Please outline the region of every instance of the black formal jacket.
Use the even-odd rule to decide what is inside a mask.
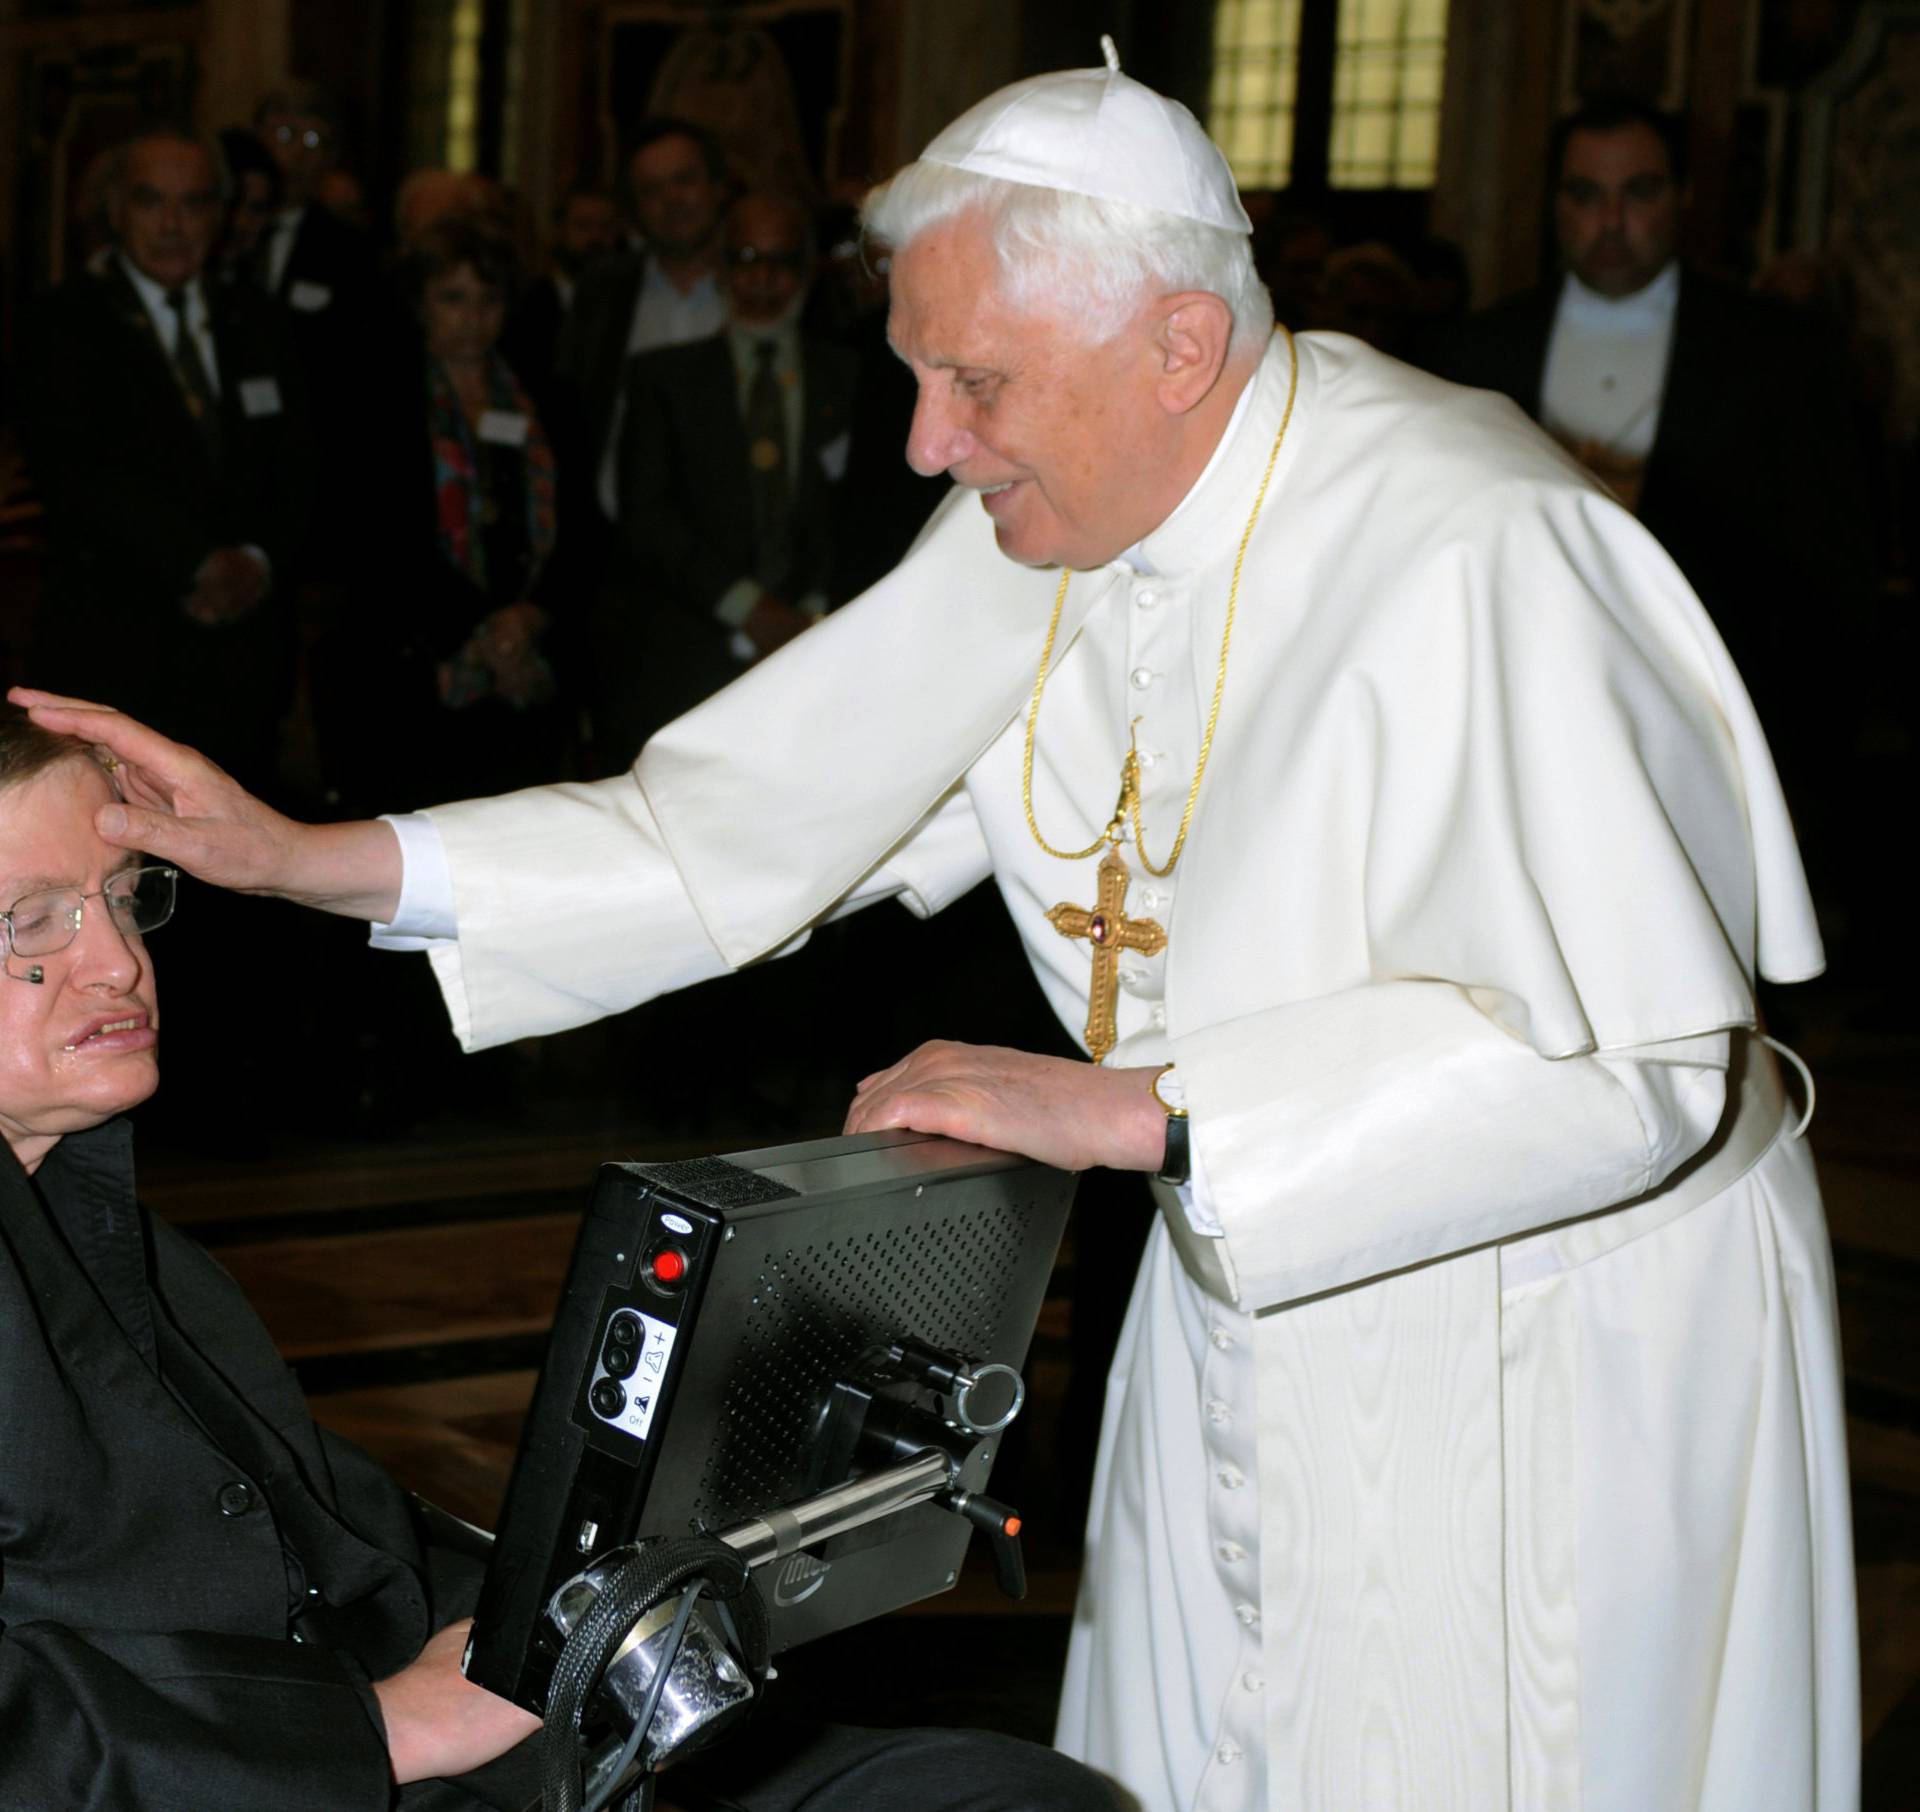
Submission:
[[[284,309],[291,352],[306,382],[317,460],[309,536],[303,562],[314,575],[335,583],[357,584],[370,554],[355,513],[361,467],[377,430],[379,399],[393,385],[410,341],[408,316],[369,236],[316,204],[307,205],[273,295]],[[265,276],[265,247],[257,274]]]
[[[21,1812],[372,1812],[393,1799],[382,1726],[368,1683],[408,1663],[434,1629],[470,1609],[479,1569],[427,1554],[405,1495],[360,1449],[316,1427],[288,1370],[236,1286],[198,1246],[137,1206],[126,1122],[64,1138],[32,1180],[0,1149],[0,1805]],[[437,1782],[424,1803],[459,1806],[524,1804],[519,1789],[498,1798]]]
[[[116,262],[105,274],[76,277],[41,300],[23,327],[19,409],[31,469],[47,504],[50,544],[46,588],[35,636],[31,669],[36,682],[118,704],[224,761],[268,738],[291,690],[292,622],[287,603],[304,528],[313,468],[300,372],[289,354],[282,311],[245,285],[206,285],[220,391],[218,456],[189,412],[184,391],[134,287]],[[216,546],[260,546],[273,566],[272,586],[259,608],[237,623],[207,628],[189,619],[180,605],[202,560]]]
[[[499,349],[525,384],[545,391],[555,378],[561,340],[569,315],[555,277],[548,273],[532,280],[521,289],[508,315]]]
[[[1873,584],[1872,537],[1840,350],[1814,319],[1683,268],[1659,423],[1646,466],[1638,512],[1706,604],[1758,699],[1776,741],[1791,740],[1795,695],[1805,698],[1810,678],[1826,688],[1845,685],[1846,651],[1854,644]],[[1453,381],[1504,392],[1538,420],[1547,352],[1560,292],[1558,281],[1455,323],[1434,338],[1421,362]]]
[[[748,448],[729,336],[724,332],[703,341],[636,354],[628,368],[621,450],[620,543],[642,638],[638,682],[647,692],[654,725],[668,721],[727,683],[741,669],[728,648],[732,633],[712,615],[722,593],[756,566]],[[793,482],[793,557],[787,602],[832,584],[836,529],[858,373],[858,360],[848,349],[801,336],[802,425]]]
[[[606,448],[628,355],[628,343],[645,273],[645,254],[627,252],[596,263],[582,275],[560,334],[555,363],[556,376],[570,389],[578,409],[591,458],[596,464]]]

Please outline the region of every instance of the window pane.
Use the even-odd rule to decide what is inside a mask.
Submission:
[[[1208,128],[1226,154],[1237,181],[1244,188],[1283,187],[1289,179],[1300,0],[1220,0],[1215,9],[1214,75],[1210,97]]]
[[[1433,180],[1438,142],[1438,111],[1444,56],[1446,0],[1340,0],[1334,78],[1334,116],[1330,150],[1330,178],[1338,187],[1430,187]]]

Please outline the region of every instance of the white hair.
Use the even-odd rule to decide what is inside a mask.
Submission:
[[[1147,290],[1163,295],[1192,289],[1218,295],[1234,319],[1230,352],[1236,356],[1264,345],[1274,326],[1271,299],[1254,269],[1249,236],[1137,205],[992,177],[942,164],[916,160],[868,193],[861,212],[865,233],[899,252],[926,230],[968,211],[983,216],[996,250],[1006,296],[1018,307],[1052,315],[1070,315],[1094,341],[1113,337],[1133,315]]]

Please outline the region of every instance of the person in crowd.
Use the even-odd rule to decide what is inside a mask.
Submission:
[[[1706,613],[1647,529],[1504,399],[1438,382],[1341,335],[1275,335],[1229,166],[1188,111],[1121,74],[1110,42],[1106,67],[1029,78],[970,108],[868,201],[868,228],[893,247],[891,338],[921,384],[909,455],[956,486],[898,570],[654,737],[629,776],[441,807],[403,822],[300,827],[247,799],[214,769],[110,710],[31,698],[39,720],[106,744],[135,769],[141,807],[102,813],[101,834],[239,885],[375,921],[382,942],[426,949],[462,1042],[475,1049],[579,1023],[796,947],[814,925],[894,897],[930,912],[992,875],[1056,1013],[1092,1062],[936,1041],[863,1080],[845,1126],[951,1135],[1058,1165],[1150,1173],[1159,1210],[1113,1369],[1058,1736],[1151,1810],[1408,1804],[1448,1812],[1579,1804],[1589,1812],[1842,1812],[1858,1795],[1859,1719],[1844,1427],[1828,1240],[1798,1104],[1757,1024],[1756,978],[1807,979],[1824,957],[1786,806],[1753,707]]]
[[[281,207],[260,243],[255,271],[262,287],[288,310],[291,343],[306,381],[319,469],[308,568],[330,582],[343,579],[379,554],[354,533],[354,474],[362,456],[365,426],[382,390],[391,382],[401,337],[373,241],[315,200],[315,187],[337,159],[342,118],[335,98],[317,84],[296,80],[266,94],[256,111],[255,130],[282,173]]]
[[[43,298],[23,324],[19,412],[26,449],[47,510],[48,559],[28,667],[46,683],[106,687],[210,751],[231,772],[277,794],[279,729],[293,699],[297,646],[292,595],[300,581],[314,468],[301,373],[282,312],[250,283],[216,281],[210,257],[226,211],[226,186],[216,144],[183,134],[157,131],[117,147],[108,182],[113,251],[101,272],[75,278]],[[231,1107],[242,1124],[255,1101],[256,1076],[234,1074],[224,1034],[204,1022],[176,1047],[176,1083],[165,1114],[173,1134],[190,1139],[209,1096]],[[177,949],[178,973],[196,990],[258,955],[258,918],[213,895]]]
[[[1857,440],[1848,416],[1843,350],[1820,322],[1716,280],[1678,256],[1687,173],[1681,123],[1632,98],[1601,97],[1561,120],[1550,148],[1555,233],[1564,272],[1553,282],[1470,317],[1433,337],[1419,361],[1444,377],[1510,395],[1634,510],[1676,561],[1711,613],[1754,694],[1792,782],[1818,769],[1875,577]],[[1821,632],[1807,635],[1807,600],[1821,600]]]
[[[1295,331],[1315,325],[1324,290],[1327,262],[1333,251],[1333,237],[1326,223],[1315,213],[1289,206],[1262,223],[1254,236],[1254,256],[1258,272],[1269,291],[1277,320]]]
[[[394,238],[402,253],[426,229],[448,219],[465,218],[484,225],[512,244],[512,212],[500,183],[482,173],[423,167],[409,172],[396,190],[393,211]]]
[[[1327,257],[1312,326],[1351,334],[1378,350],[1392,354],[1400,353],[1413,318],[1416,288],[1412,273],[1399,255],[1383,242],[1371,241],[1338,249]]]
[[[800,323],[816,260],[806,207],[790,196],[751,192],[733,203],[724,225],[722,288],[729,312],[725,329],[703,341],[641,353],[629,364],[620,463],[623,573],[638,635],[602,650],[595,667],[626,688],[625,708],[604,713],[603,754],[625,767],[648,734],[805,629],[827,610],[839,482],[845,475],[857,364],[851,352],[803,333]],[[605,734],[615,718],[627,731],[610,745]]]
[[[353,172],[335,163],[320,173],[314,184],[313,197],[315,203],[339,220],[361,233],[371,233],[373,224],[372,214],[363,185]]]
[[[723,156],[716,142],[702,129],[684,120],[656,118],[643,122],[633,134],[625,169],[627,203],[643,244],[640,252],[607,259],[579,286],[560,347],[558,370],[579,400],[595,462],[597,500],[609,523],[621,512],[618,465],[627,360],[640,351],[706,338],[726,325],[727,305],[721,287],[720,227],[729,192]]]
[[[9,1812],[160,1812],[160,1808],[300,1808],[318,1812],[522,1812],[540,1793],[536,1718],[465,1680],[459,1667],[483,1568],[474,1541],[402,1489],[360,1449],[316,1424],[265,1328],[230,1279],[197,1244],[140,1206],[128,1119],[159,1083],[161,1016],[147,940],[170,922],[176,871],[101,842],[94,814],[118,796],[112,771],[86,742],[40,730],[10,704],[0,707],[0,1344],[0,1789]],[[926,1812],[1114,1812],[1096,1779],[1048,1750],[983,1733],[786,1726],[760,1721],[667,1780],[667,1799],[691,1812],[866,1812],[889,1804]]]
[[[544,383],[554,374],[560,345],[583,275],[621,250],[621,223],[615,198],[595,184],[576,183],[567,189],[555,210],[548,271],[525,286],[510,316],[503,344],[510,362],[532,382]]]
[[[303,427],[302,384],[276,308],[249,286],[212,282],[208,265],[226,211],[226,179],[216,145],[193,136],[157,131],[119,146],[107,189],[113,253],[102,272],[78,276],[46,296],[23,325],[18,406],[29,458],[47,506],[49,546],[45,593],[34,636],[33,671],[51,686],[92,683],[134,701],[156,722],[201,745],[253,786],[273,787],[277,726],[291,694],[293,639],[286,601],[304,531],[311,463]]]
[[[219,133],[219,143],[229,171],[232,190],[225,221],[215,253],[217,278],[220,282],[257,281],[259,250],[266,232],[279,213],[283,187],[280,167],[251,130],[232,126]]]
[[[562,476],[548,416],[497,348],[516,275],[510,246],[486,226],[459,213],[420,230],[402,253],[400,288],[418,329],[410,379],[384,400],[383,429],[363,449],[359,502],[368,541],[381,550],[381,566],[350,591],[342,624],[316,663],[315,694],[329,784],[347,802],[402,796],[425,802],[465,774],[484,773],[500,788],[559,778],[568,732],[554,659],[554,621],[569,601]]]
[[[281,209],[267,234],[261,256],[261,278],[267,291],[284,301],[297,315],[329,319],[335,309],[353,310],[376,279],[376,261],[371,239],[318,201],[316,192],[322,178],[336,167],[341,126],[339,105],[327,90],[312,82],[292,81],[262,98],[255,115],[255,131],[282,173]]]

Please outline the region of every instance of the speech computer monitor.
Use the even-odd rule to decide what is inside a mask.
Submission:
[[[1000,1386],[1023,1366],[1073,1193],[1072,1176],[1011,1155],[924,1134],[884,1132],[685,1161],[603,1165],[581,1230],[507,1492],[466,1664],[469,1678],[542,1714],[561,1641],[544,1615],[557,1590],[611,1551],[649,1538],[723,1533],[879,1464],[848,1439],[847,1404],[880,1398],[907,1430],[895,1443],[904,1452],[925,1415],[883,1361],[904,1344],[953,1356]],[[968,1522],[935,1502],[923,1502],[787,1554],[759,1575],[773,1654],[953,1586],[972,1532]],[[949,1444],[966,1461],[958,1483],[982,1494],[998,1441],[961,1434]]]

